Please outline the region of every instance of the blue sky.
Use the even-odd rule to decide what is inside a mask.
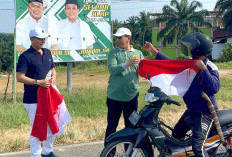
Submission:
[[[168,5],[169,4],[171,0],[111,0],[111,14],[112,20],[118,19],[119,21],[123,21],[127,19],[131,16],[138,16],[140,12],[145,11],[147,12],[158,13],[162,11],[162,7],[167,4]],[[0,27],[0,32],[9,33],[13,33],[14,29],[15,21],[14,0],[0,0],[0,18],[1,22]],[[203,8],[212,11],[215,5],[217,0],[202,0],[198,2],[200,2],[203,4]]]

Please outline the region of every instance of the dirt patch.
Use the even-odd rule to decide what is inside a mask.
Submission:
[[[94,87],[102,89],[106,89],[107,87],[109,75],[94,75],[80,74],[76,74],[72,76],[72,86],[73,88],[78,87],[78,88],[87,87]],[[58,74],[56,83],[58,88],[61,89],[65,89],[67,86],[67,78],[66,74]],[[3,95],[7,85],[7,81],[8,77],[7,75],[0,74],[0,98],[4,96]],[[18,92],[16,93],[23,93],[24,89],[23,84],[17,82],[16,87],[17,87],[16,91]],[[8,89],[7,93],[12,93],[12,76],[10,76],[10,80]]]
[[[232,69],[222,69],[218,71],[220,72],[219,73],[220,77],[232,78]]]

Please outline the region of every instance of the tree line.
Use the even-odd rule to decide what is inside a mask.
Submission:
[[[14,55],[14,35],[12,34],[0,33],[0,69],[1,67],[0,72],[7,71],[11,71],[13,63],[14,57],[13,59]]]
[[[173,44],[176,40],[176,44],[178,44],[181,38],[188,33],[188,30],[191,30],[193,32],[201,32],[198,26],[203,26],[212,27],[211,22],[205,18],[209,15],[208,10],[202,8],[202,3],[198,1],[191,1],[191,3],[187,0],[171,0],[170,5],[163,5],[162,12],[158,18],[154,19],[151,18],[151,13],[141,12],[138,17],[134,16],[129,17],[126,21],[120,22],[117,20],[112,21],[113,25],[113,33],[120,27],[128,27],[132,32],[132,42],[135,44],[143,45],[145,41],[151,41],[152,31],[152,27],[156,26],[160,26],[161,23],[165,23],[165,27],[158,33],[156,40],[162,39],[162,43],[164,47],[168,44]],[[222,22],[225,30],[232,33],[232,0],[218,0],[214,8],[214,10],[218,12],[217,16],[222,17]]]

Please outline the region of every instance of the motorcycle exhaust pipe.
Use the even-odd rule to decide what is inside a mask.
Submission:
[[[226,146],[227,144],[224,138],[221,128],[218,117],[216,113],[215,109],[211,101],[207,95],[203,92],[202,91],[202,96],[208,103],[208,107],[213,118],[215,127],[216,127],[217,132],[220,138],[220,141],[221,139],[223,145]]]

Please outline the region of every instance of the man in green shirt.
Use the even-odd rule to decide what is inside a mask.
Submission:
[[[117,30],[113,35],[116,41],[117,46],[118,47],[109,52],[108,57],[108,63],[107,63],[110,74],[107,91],[107,103],[108,111],[107,122],[108,122],[106,130],[105,139],[110,135],[115,132],[122,112],[123,112],[125,127],[130,127],[131,125],[128,119],[132,112],[137,109],[138,105],[138,89],[139,83],[138,68],[138,64],[140,60],[144,58],[142,52],[133,48],[130,44],[131,38],[131,31],[127,28],[122,27]]]

